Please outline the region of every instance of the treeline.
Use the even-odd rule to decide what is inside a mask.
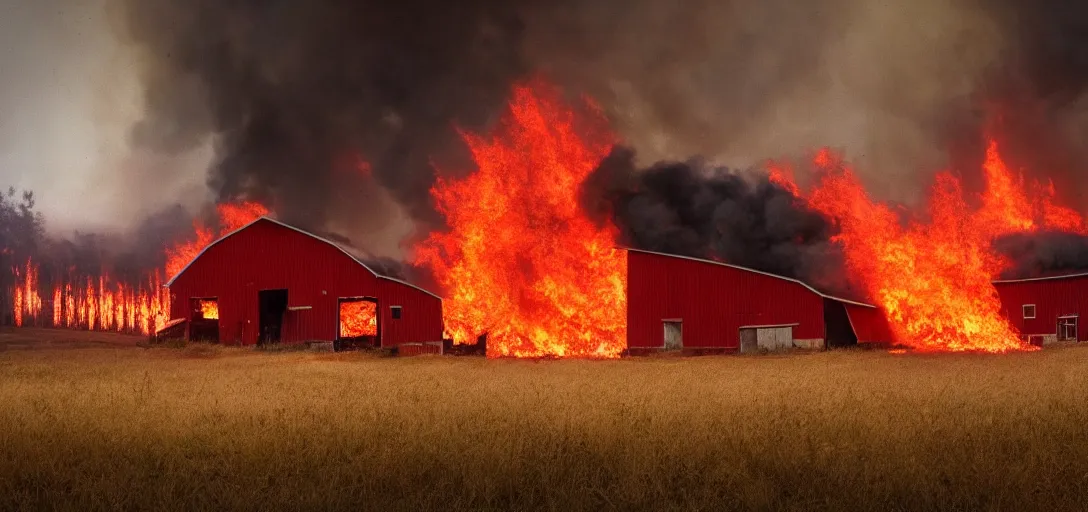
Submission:
[[[0,266],[0,289],[5,291],[0,299],[0,307],[4,312],[3,323],[9,326],[12,322],[12,291],[17,279],[17,269],[24,268],[28,260],[39,258],[46,241],[43,215],[35,209],[35,200],[33,191],[18,191],[13,187],[9,187],[6,192],[0,195]]]

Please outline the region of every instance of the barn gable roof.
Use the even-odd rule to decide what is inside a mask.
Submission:
[[[871,308],[877,308],[873,305],[827,294],[818,290],[805,282],[795,279],[736,265],[710,260],[686,256],[632,248],[622,248],[628,251],[663,256],[716,265],[753,273],[798,284],[815,294],[823,298],[833,300],[842,303]]]
[[[1044,276],[1030,278],[1012,279],[1001,279],[992,281],[993,284],[1018,283],[1023,282],[1043,281],[1069,279],[1088,276],[1088,272],[1078,272],[1074,273],[1070,273]]]
[[[365,269],[377,278],[395,282],[415,289],[441,300],[439,296],[427,290],[405,281],[378,273],[365,263],[364,259],[359,254],[358,250],[342,245],[299,228],[267,216],[262,216],[224,235],[206,246],[175,275],[166,282],[164,286],[168,287],[211,247],[240,232],[262,221],[266,221],[299,233],[334,247]]]

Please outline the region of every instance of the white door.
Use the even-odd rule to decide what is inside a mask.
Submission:
[[[774,327],[760,328],[756,329],[757,345],[760,350],[773,351],[787,349],[793,347],[792,326],[786,326],[784,327]]]
[[[664,348],[667,350],[677,350],[681,349],[683,345],[682,338],[682,323],[678,321],[664,321]]]

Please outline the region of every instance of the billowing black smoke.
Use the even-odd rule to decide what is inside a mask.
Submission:
[[[797,278],[828,290],[849,291],[842,274],[843,256],[839,247],[830,241],[835,229],[823,216],[807,207],[789,191],[771,182],[761,173],[743,174],[697,160],[685,162],[661,162],[644,169],[636,167],[634,151],[618,146],[602,163],[586,183],[582,200],[587,210],[598,219],[611,219],[622,232],[622,244],[635,248],[721,261],[784,276]]]
[[[1039,233],[1017,234],[1002,237],[994,242],[994,248],[1011,262],[1011,266],[1000,276],[1004,279],[1020,279],[1062,274],[1088,270],[1088,237],[1075,234],[1058,232],[1043,232]]]
[[[863,0],[687,2],[652,0],[381,1],[375,0],[122,0],[123,25],[140,58],[147,110],[133,132],[133,143],[166,153],[186,150],[215,135],[217,159],[207,179],[221,201],[243,196],[266,203],[285,221],[314,231],[333,215],[349,226],[372,221],[381,225],[387,205],[359,183],[358,160],[366,161],[379,186],[391,194],[423,233],[441,223],[428,194],[437,173],[472,170],[456,127],[477,131],[493,122],[514,82],[540,71],[566,89],[594,97],[611,117],[619,134],[644,152],[661,133],[669,142],[660,154],[726,154],[739,163],[809,149],[792,144],[825,144],[835,133],[856,131],[855,119],[887,119],[879,132],[862,123],[862,148],[918,150],[903,137],[904,129],[927,133],[919,146],[981,158],[984,126],[998,113],[1011,163],[1058,175],[1059,195],[1069,200],[1084,194],[1076,174],[1088,159],[1077,121],[1088,122],[1076,107],[1088,86],[1088,8],[1075,0],[930,2],[916,10],[882,7]],[[601,170],[618,165],[592,202],[617,206],[616,215],[631,244],[729,261],[811,280],[828,275],[824,268],[837,258],[818,217],[797,207],[780,188],[693,163],[659,165],[638,177],[631,163],[616,155]],[[934,51],[911,30],[884,30],[878,22],[901,12],[934,17],[916,21],[965,38],[934,38],[950,51]],[[880,55],[916,44],[924,50]],[[870,68],[887,64],[897,75]],[[746,148],[772,138],[770,147]],[[886,181],[898,186],[894,169]]]

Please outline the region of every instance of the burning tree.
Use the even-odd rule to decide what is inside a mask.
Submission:
[[[134,268],[117,268],[124,258],[112,249],[124,243],[101,235],[75,233],[74,240],[38,241],[38,245],[49,246],[47,253],[41,251],[17,261],[12,270],[13,283],[10,288],[12,323],[18,326],[31,325],[152,334],[169,320],[170,298],[163,282],[179,271],[207,245],[215,239],[267,213],[268,209],[258,203],[243,202],[217,205],[218,229],[210,227],[199,220],[194,221],[191,239],[167,245],[157,251],[159,262]],[[205,318],[215,318],[218,314],[215,303],[204,310]],[[40,217],[36,217],[38,238],[42,239]],[[32,208],[32,195],[24,197]],[[46,302],[50,306],[42,313]]]

